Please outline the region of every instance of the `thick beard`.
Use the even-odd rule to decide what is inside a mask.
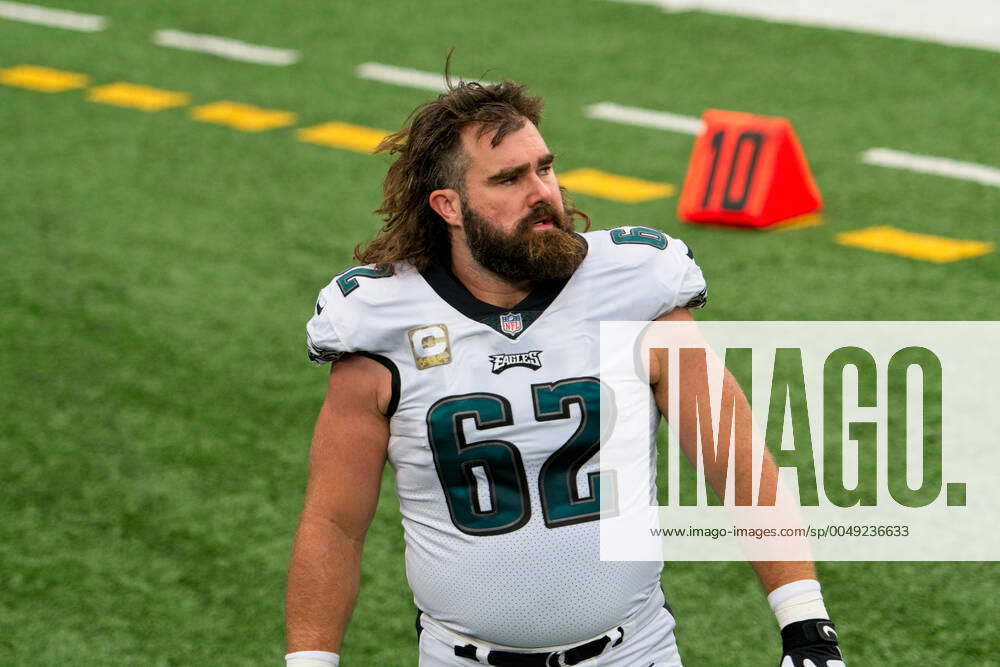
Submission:
[[[467,245],[474,260],[487,270],[508,281],[513,282],[568,278],[579,266],[587,252],[586,242],[574,233],[572,218],[560,212],[551,204],[543,203],[519,221],[511,235],[505,235],[487,218],[478,214],[462,200],[462,211]],[[554,226],[550,230],[535,230],[532,225],[544,218],[549,218]]]

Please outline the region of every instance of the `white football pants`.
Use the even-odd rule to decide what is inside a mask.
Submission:
[[[674,635],[674,619],[665,609],[661,608],[655,617],[644,626],[632,632],[618,646],[606,648],[600,656],[578,663],[578,667],[682,667]],[[454,655],[454,645],[463,643],[460,639],[454,643],[445,642],[425,630],[420,634],[419,647],[419,667],[472,667],[481,663]]]

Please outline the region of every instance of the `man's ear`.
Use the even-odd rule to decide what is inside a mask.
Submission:
[[[453,189],[447,188],[435,190],[430,193],[428,200],[430,207],[450,226],[460,227],[462,222],[461,213],[461,202],[459,193]]]

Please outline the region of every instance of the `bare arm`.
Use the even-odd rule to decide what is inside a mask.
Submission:
[[[766,594],[785,584],[802,579],[816,579],[814,564],[808,561],[751,561],[751,565],[760,580]],[[668,393],[665,351],[654,351],[650,359],[650,380],[657,406],[661,414],[667,415],[668,403]],[[737,417],[748,415],[751,409],[749,404],[732,375],[726,369],[723,392],[730,388],[735,396]],[[721,499],[725,490],[726,471],[709,468],[705,471],[708,482]],[[771,456],[765,451],[761,476],[762,486],[770,486],[778,474],[778,470]],[[662,316],[657,320],[677,322],[694,321],[687,308],[678,308]],[[679,446],[692,464],[696,461],[698,442],[682,439]],[[753,447],[750,438],[738,437],[734,443],[736,458],[740,449]],[[737,467],[736,474],[752,475],[751,470]],[[736,486],[748,481],[737,478]],[[684,415],[693,421],[694,415]]]
[[[363,543],[376,508],[389,437],[388,418],[383,414],[391,396],[390,373],[376,361],[354,355],[337,362],[331,370],[327,394],[317,419],[310,454],[309,480],[289,568],[286,597],[286,646],[288,652],[315,650],[338,652],[357,597]]]

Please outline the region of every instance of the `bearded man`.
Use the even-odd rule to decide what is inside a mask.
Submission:
[[[385,461],[394,467],[406,541],[405,568],[418,610],[419,665],[557,665],[676,666],[681,664],[656,562],[601,562],[599,555],[599,323],[603,320],[691,320],[689,310],[705,304],[706,282],[687,245],[654,229],[636,226],[576,234],[573,221],[588,218],[565,202],[553,166],[555,158],[538,131],[542,102],[516,83],[461,83],[416,110],[402,128],[379,147],[397,156],[384,181],[384,227],[368,247],[355,250],[360,265],[341,273],[321,291],[307,328],[310,359],[333,364],[312,444],[308,487],[290,566],[286,607],[288,666],[334,666],[358,591],[362,544],[374,513]],[[783,626],[787,665],[833,665],[839,654],[810,563],[755,563],[755,568]],[[662,412],[666,402],[666,370],[653,358],[649,388]]]

